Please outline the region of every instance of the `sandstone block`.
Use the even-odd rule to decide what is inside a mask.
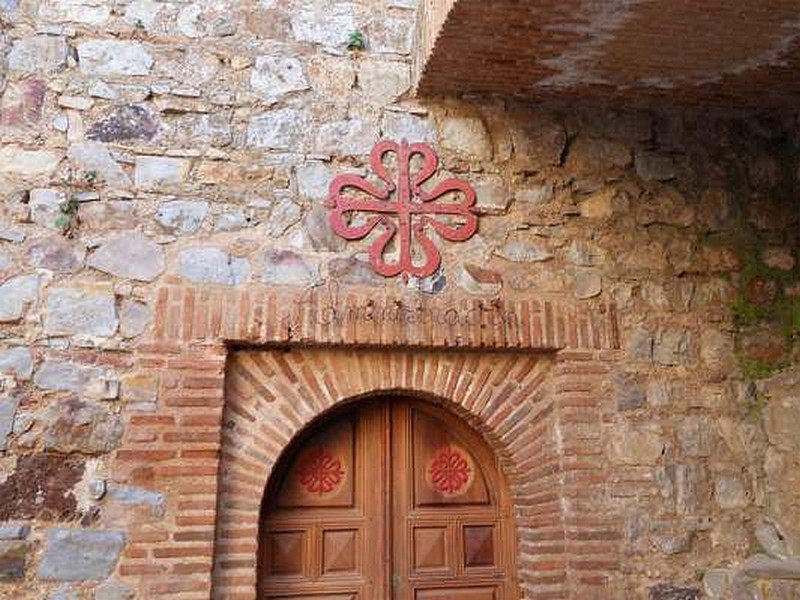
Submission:
[[[83,74],[103,76],[125,76],[148,75],[153,65],[153,59],[140,43],[128,41],[110,40],[89,40],[79,44],[77,48],[79,67]]]
[[[287,197],[277,197],[271,207],[269,219],[266,224],[268,235],[273,238],[279,238],[290,228],[301,220],[302,212],[300,206]]]
[[[233,231],[241,230],[254,224],[251,216],[240,210],[228,211],[217,216],[214,223],[214,231],[218,232]]]
[[[208,212],[209,207],[209,203],[205,201],[193,200],[175,200],[173,201],[163,202],[160,206],[156,217],[161,225],[179,234],[185,235],[193,233],[199,229]]]
[[[267,250],[263,257],[263,263],[262,280],[267,284],[294,286],[303,286],[307,287],[314,284],[319,279],[319,265],[294,252],[287,250]]]
[[[118,447],[121,440],[124,428],[121,416],[112,412],[97,404],[71,398],[51,405],[44,416],[45,428],[43,439],[44,450],[66,453],[75,452],[92,455],[108,453]]]
[[[297,168],[296,178],[298,186],[298,191],[301,198],[316,201],[324,200],[328,196],[330,183],[335,176],[331,168],[328,164],[320,162],[307,162]]]
[[[369,60],[359,63],[359,85],[364,95],[378,105],[382,106],[391,103],[403,94],[408,91],[411,85],[411,78],[409,66],[405,62],[382,61]],[[408,138],[411,143],[423,140]]]
[[[95,173],[99,181],[111,187],[122,188],[130,187],[131,182],[128,176],[111,156],[105,145],[99,142],[86,142],[69,146],[68,156],[71,163],[85,174]]]
[[[0,540],[19,540],[26,539],[29,535],[31,530],[30,525],[18,523],[6,523],[4,524],[0,524]]]
[[[63,157],[60,152],[52,150],[27,150],[13,144],[8,144],[0,148],[0,174],[25,179],[44,178],[52,175]]]
[[[659,584],[649,589],[648,600],[699,600],[701,597],[701,591],[697,588],[693,586],[688,586],[668,584]]]
[[[655,465],[661,457],[665,446],[665,442],[659,430],[651,427],[635,426],[626,423],[615,428],[610,437],[610,444],[608,454],[611,461],[616,464],[631,465]]]
[[[41,579],[63,581],[103,580],[111,574],[126,543],[125,535],[121,532],[94,530],[53,529],[48,532],[44,554],[38,569],[38,575]]]
[[[598,296],[602,293],[603,285],[602,276],[597,272],[585,269],[580,269],[576,271],[574,278],[574,293],[576,298],[581,299],[588,299]]]
[[[34,382],[39,388],[50,391],[68,391],[92,399],[113,399],[118,396],[119,384],[117,376],[111,371],[97,367],[87,366],[64,361],[46,360],[38,369],[34,377]]]
[[[601,173],[612,170],[625,168],[631,165],[632,158],[630,149],[623,144],[607,140],[584,137],[579,137],[571,145],[567,154],[566,167],[571,171],[582,174],[593,173]]]
[[[286,108],[252,116],[249,122],[247,132],[247,145],[256,147],[280,150],[302,151],[303,143],[309,123],[308,112],[295,109]]]
[[[431,120],[424,117],[403,112],[385,111],[381,123],[381,129],[384,138],[399,140],[406,139],[411,143],[419,142],[431,144],[436,144],[438,138],[436,129]]]
[[[744,483],[740,477],[736,476],[721,476],[715,481],[714,496],[716,502],[722,509],[730,509],[743,508],[748,505],[748,494]]]
[[[11,540],[0,541],[0,582],[11,582],[24,579],[28,547],[27,543],[23,541]]]
[[[32,374],[33,366],[32,354],[30,348],[18,347],[0,349],[0,374],[11,375],[15,376],[18,380],[29,380]]]
[[[330,276],[335,281],[341,284],[347,285],[379,287],[385,284],[385,280],[381,276],[377,275],[365,257],[350,257],[346,258],[335,258],[329,263],[328,268]]]
[[[800,580],[800,559],[797,558],[784,560],[774,558],[761,554],[756,554],[745,561],[740,567],[740,571],[747,576],[760,579],[777,579]]]
[[[472,184],[476,192],[477,198],[475,210],[479,214],[501,215],[507,212],[511,199],[507,185],[503,177],[499,175],[485,175],[473,179]]]
[[[45,269],[61,274],[72,273],[82,268],[86,252],[85,246],[81,243],[66,239],[60,235],[42,239],[30,245],[26,250],[25,254],[26,262],[33,267]]]
[[[62,36],[38,35],[20,39],[14,43],[8,56],[8,66],[10,70],[41,74],[54,72],[66,66],[67,50],[67,44]]]
[[[512,240],[505,243],[498,251],[498,255],[509,261],[520,263],[539,262],[547,261],[553,258],[552,252],[546,247],[544,243],[538,242],[518,240]]]
[[[144,107],[132,104],[126,104],[116,108],[91,126],[87,132],[87,139],[103,142],[138,140],[148,141],[154,138],[159,129],[158,123],[153,115]]]
[[[309,85],[304,72],[302,63],[296,58],[285,56],[268,56],[257,57],[253,68],[250,80],[251,87],[269,100],[274,101],[288,93],[302,91],[309,89]]]
[[[368,40],[368,46],[370,51],[378,53],[407,55],[411,52],[414,30],[412,19],[396,18],[383,15],[378,19],[374,19],[370,25],[370,36]]]
[[[107,240],[89,257],[87,264],[91,267],[114,276],[148,282],[153,280],[161,274],[165,268],[164,253],[162,247],[139,232],[134,231],[120,234]]]
[[[297,7],[291,14],[291,27],[294,38],[298,41],[317,43],[327,46],[345,48],[348,33],[357,29],[354,3],[350,1],[333,1],[314,0],[304,3]]]
[[[57,288],[50,291],[47,302],[47,312],[44,325],[45,332],[50,335],[73,335],[110,336],[115,333],[117,326],[117,318],[114,298],[111,294],[75,288]]]
[[[635,165],[636,171],[640,178],[646,181],[668,181],[677,178],[677,170],[674,163],[673,157],[665,153],[643,150],[638,150],[635,154]]]
[[[35,274],[31,275],[23,275],[11,278],[0,284],[0,323],[17,321],[21,319],[30,304],[37,300],[40,283],[40,276]]]
[[[198,283],[212,283],[226,285],[239,285],[248,279],[250,271],[249,263],[244,259],[233,257],[218,248],[210,247],[198,247],[183,250],[180,254],[178,272],[181,276]]]
[[[29,200],[30,214],[32,220],[39,226],[51,229],[56,229],[56,222],[60,214],[60,207],[62,203],[66,202],[66,194],[55,189],[45,188],[30,190]]]
[[[187,159],[158,156],[137,156],[134,175],[135,186],[142,188],[157,188],[163,185],[170,185],[182,183],[188,175],[190,167],[190,163]]]
[[[44,19],[55,22],[70,23],[79,23],[96,27],[104,24],[110,17],[110,7],[108,3],[95,0],[45,0],[39,6],[39,16]]]
[[[467,159],[482,161],[490,160],[493,154],[492,141],[486,125],[480,117],[448,117],[442,124],[440,130],[440,142],[443,148],[452,153]]]
[[[567,141],[567,133],[563,126],[555,120],[545,116],[531,115],[526,111],[515,114],[510,125],[512,142],[514,147],[513,166],[515,170],[534,171],[539,171],[546,167],[557,166],[561,164]]]
[[[378,140],[378,133],[376,128],[371,124],[359,119],[349,119],[322,124],[320,128],[316,140],[316,152],[338,156],[345,155],[365,155],[369,153],[374,145]]]
[[[13,431],[13,425],[19,401],[15,396],[0,396],[0,451],[6,450],[7,436]]]

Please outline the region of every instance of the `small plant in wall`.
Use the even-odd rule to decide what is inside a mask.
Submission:
[[[60,203],[58,207],[59,212],[54,224],[61,232],[65,237],[73,237],[74,234],[80,222],[79,214],[80,200],[79,193],[94,189],[98,182],[98,171],[85,171],[77,181],[70,172],[67,181],[69,185],[69,190],[65,200]]]
[[[348,34],[347,43],[347,49],[352,52],[357,53],[365,49],[366,45],[364,34],[361,30],[356,29],[352,31]]]

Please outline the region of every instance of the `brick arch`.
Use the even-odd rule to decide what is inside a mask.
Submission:
[[[453,411],[480,432],[498,456],[511,491],[518,531],[517,567],[524,598],[534,598],[544,572],[556,580],[565,577],[563,565],[557,561],[550,565],[537,564],[538,547],[547,539],[561,540],[565,534],[559,497],[551,492],[559,485],[561,469],[550,372],[556,362],[552,354],[435,351],[357,350],[339,348],[280,350],[244,350],[230,354],[226,371],[226,401],[223,419],[212,599],[219,600],[252,600],[256,598],[258,531],[261,500],[274,467],[297,433],[339,404],[395,391],[423,397]],[[548,547],[547,555],[559,554],[559,548]]]

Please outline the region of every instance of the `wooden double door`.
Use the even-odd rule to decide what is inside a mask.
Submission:
[[[281,461],[267,489],[262,510],[259,558],[259,599],[276,600],[515,600],[517,596],[515,577],[513,530],[508,495],[494,456],[483,440],[454,416],[434,406],[410,400],[390,399],[360,403],[354,408],[330,417],[300,438]]]

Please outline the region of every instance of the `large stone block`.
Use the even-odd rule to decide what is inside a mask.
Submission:
[[[117,318],[114,298],[112,294],[76,288],[55,288],[50,291],[47,302],[47,311],[44,324],[45,332],[50,335],[71,335],[110,336],[114,334],[117,328]]]
[[[7,437],[13,429],[14,420],[18,406],[19,400],[14,396],[0,396],[0,451],[5,450],[7,442]]]
[[[68,152],[68,157],[70,161],[85,177],[94,174],[94,178],[98,183],[115,188],[125,188],[130,187],[131,183],[130,179],[120,166],[111,156],[106,146],[99,142],[84,142],[71,145]]]
[[[357,29],[354,2],[312,0],[301,4],[291,13],[291,29],[296,40],[343,48],[346,46],[349,33]]]
[[[152,281],[162,273],[165,267],[164,253],[162,247],[139,232],[134,231],[124,233],[107,240],[89,258],[87,262],[88,266],[109,274],[119,277],[147,282]]]
[[[316,140],[316,152],[338,156],[347,155],[365,155],[369,153],[374,145],[378,140],[378,131],[374,125],[360,119],[349,119],[322,124],[320,128]]]
[[[227,285],[239,285],[246,281],[250,273],[250,268],[248,263],[245,259],[233,257],[218,248],[210,247],[187,248],[180,253],[179,258],[178,274],[192,281],[200,283],[211,283]]]
[[[40,284],[40,276],[36,274],[31,275],[21,275],[7,280],[0,285],[0,322],[12,322],[20,320],[30,304],[37,300]]]
[[[636,426],[626,423],[616,427],[610,433],[609,458],[613,463],[627,465],[655,465],[661,457],[664,451],[666,443],[659,429],[654,426]]]
[[[136,187],[151,188],[158,188],[158,186],[182,183],[187,177],[190,167],[190,163],[187,159],[157,156],[137,156],[136,161],[134,179]]]
[[[69,399],[51,405],[45,415],[45,431],[43,437],[43,446],[45,450],[64,453],[77,452],[90,455],[107,453],[117,448],[121,440],[124,428],[121,416],[108,410],[106,406],[74,399]]]
[[[173,200],[162,203],[159,207],[156,217],[161,225],[178,234],[187,235],[197,231],[208,213],[209,203],[201,200]]]
[[[28,544],[24,541],[0,541],[0,583],[17,581],[24,579],[26,562],[28,551]]]
[[[520,111],[515,114],[510,124],[512,144],[514,148],[513,165],[516,170],[537,171],[547,167],[560,166],[567,142],[567,134],[565,128],[555,120],[545,116],[531,115],[529,111]]]
[[[410,142],[420,142],[432,144],[436,144],[438,138],[436,129],[431,120],[424,117],[403,112],[385,111],[381,123],[381,128],[383,137],[396,140],[406,139]]]
[[[368,60],[359,63],[359,85],[364,95],[378,105],[384,105],[389,104],[408,91],[411,85],[411,78],[409,66],[406,62]],[[424,140],[409,137],[408,140],[413,143]]]
[[[0,374],[11,375],[15,376],[18,380],[27,380],[31,377],[33,368],[32,355],[30,348],[18,347],[13,347],[9,348],[0,348]]]
[[[252,116],[249,122],[247,132],[247,145],[255,147],[278,150],[288,150],[298,152],[303,152],[303,141],[307,132],[310,120],[307,111],[286,108]]]
[[[113,399],[117,397],[119,388],[118,379],[114,372],[99,367],[80,365],[71,362],[54,360],[45,360],[38,369],[34,377],[34,383],[42,389],[50,391],[61,391],[72,392],[91,399]]]
[[[110,3],[96,0],[45,0],[39,6],[39,15],[42,19],[55,22],[78,23],[96,27],[103,25],[110,18]]]
[[[109,76],[120,76],[147,75],[152,67],[154,60],[140,43],[128,41],[110,40],[89,40],[79,44],[77,49],[80,71],[88,75]]]
[[[298,59],[288,56],[261,56],[256,59],[251,75],[250,81],[251,87],[270,101],[275,100],[289,93],[301,91],[309,89],[309,85],[304,72],[302,63]]]
[[[67,55],[67,45],[63,36],[38,35],[19,39],[14,43],[8,56],[8,69],[30,73],[51,73],[65,66]]]
[[[113,570],[126,543],[125,535],[121,532],[111,531],[63,529],[53,529],[48,532],[44,554],[38,569],[38,575],[41,579],[63,581],[84,581],[89,580],[98,581],[107,578]]]
[[[263,262],[262,280],[267,284],[294,286],[309,286],[314,284],[319,276],[319,265],[294,252],[287,250],[269,250],[264,253]]]
[[[442,123],[440,131],[440,141],[443,148],[461,157],[478,161],[491,160],[493,152],[491,137],[485,123],[480,117],[449,117]]]
[[[87,130],[87,139],[103,142],[138,140],[150,141],[156,135],[159,129],[158,123],[147,109],[138,105],[123,105],[114,109],[100,120],[96,122]]]
[[[0,175],[5,175],[25,180],[39,178],[43,178],[51,176],[64,156],[59,151],[51,150],[28,150],[13,144],[8,144],[0,148]]]
[[[74,273],[82,268],[86,252],[86,248],[82,243],[66,239],[60,234],[41,239],[27,247],[25,254],[26,262],[33,267],[45,269],[61,274]]]

